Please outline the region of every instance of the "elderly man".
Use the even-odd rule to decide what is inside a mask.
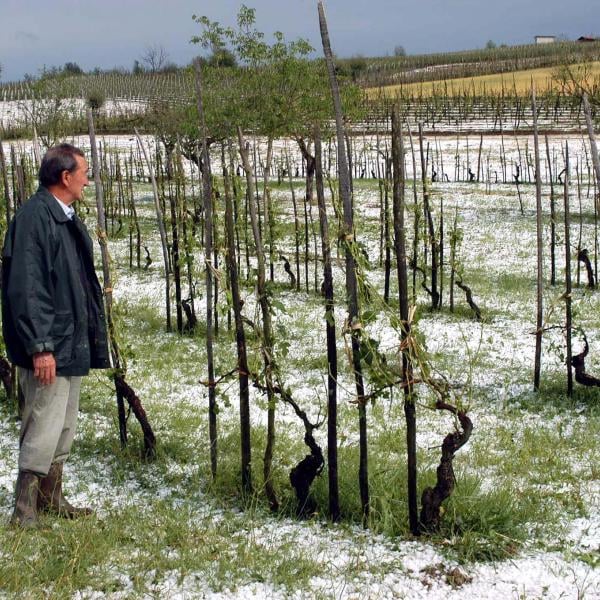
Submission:
[[[40,188],[17,212],[9,227],[4,244],[2,271],[2,306],[3,332],[9,358],[18,368],[18,375],[24,397],[14,512],[10,523],[23,527],[37,527],[39,511],[48,511],[70,518],[92,513],[91,509],[74,507],[62,496],[62,465],[69,455],[76,428],[81,379],[92,368],[110,367],[102,293],[93,265],[93,245],[87,230],[75,213],[72,204],[82,198],[84,189],[88,184],[88,165],[81,150],[68,144],[62,144],[48,150],[42,161],[39,174]]]

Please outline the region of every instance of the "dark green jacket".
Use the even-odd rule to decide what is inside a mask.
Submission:
[[[93,266],[93,244],[85,227],[77,215],[69,219],[57,201],[45,187],[41,188],[19,209],[11,222],[5,239],[2,261],[2,309],[3,333],[9,359],[16,365],[31,369],[33,354],[45,351],[53,352],[57,366],[57,376],[79,376],[87,374],[90,368],[105,368],[110,367],[102,292]]]

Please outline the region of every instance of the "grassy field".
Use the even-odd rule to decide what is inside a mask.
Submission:
[[[524,96],[528,94],[533,80],[539,93],[562,90],[561,76],[565,67],[551,67],[517,71],[506,73],[417,83],[400,85],[393,85],[382,88],[385,94],[392,97],[400,93],[418,96],[447,95],[451,96],[470,95],[483,95],[490,94],[499,95],[503,91]],[[589,63],[568,66],[576,79],[585,77],[587,81],[597,83],[600,77],[600,62],[596,61]],[[380,88],[369,88],[367,94],[373,97],[382,93]]]
[[[206,359],[203,298],[197,302],[200,326],[194,335],[166,334],[160,248],[147,184],[136,188],[144,239],[154,260],[148,271],[127,268],[127,227],[108,243],[113,262],[122,343],[129,358],[128,380],[141,397],[158,439],[158,458],[150,463],[140,460],[141,434],[131,418],[129,449],[119,449],[114,393],[107,375],[98,372],[85,379],[78,436],[66,472],[66,487],[75,501],[94,505],[98,516],[69,523],[46,516],[37,532],[0,528],[0,598],[219,598],[434,598],[595,599],[600,588],[600,399],[597,389],[576,388],[573,398],[566,397],[561,332],[551,329],[545,337],[541,393],[532,390],[535,271],[535,209],[533,185],[522,185],[523,215],[514,185],[455,182],[432,184],[431,201],[437,222],[443,200],[447,236],[455,212],[462,237],[458,258],[484,317],[478,323],[457,288],[454,312],[449,309],[446,271],[443,309],[433,313],[419,284],[414,328],[433,370],[451,381],[474,423],[474,435],[454,460],[458,486],[446,508],[440,534],[413,539],[407,525],[404,415],[400,391],[368,407],[372,512],[367,530],[361,527],[357,477],[358,453],[357,414],[341,328],[345,313],[343,259],[335,265],[339,361],[340,487],[343,521],[337,526],[327,522],[327,472],[313,485],[318,510],[309,520],[297,520],[288,471],[306,454],[301,424],[290,409],[278,403],[274,478],[282,506],[278,514],[270,513],[260,486],[266,426],[266,398],[252,389],[253,473],[257,494],[244,498],[240,491],[237,383],[231,379],[219,386],[219,471],[216,481],[210,479],[207,412]],[[290,289],[281,263],[277,262],[273,287],[276,360],[285,384],[313,421],[325,416],[325,327],[321,295]],[[393,282],[390,306],[382,304],[383,273],[378,261],[380,199],[377,181],[354,182],[358,237],[369,259],[361,276],[372,286],[370,305],[376,314],[365,328],[391,363],[398,360],[399,337],[390,317],[397,312],[397,286]],[[432,409],[433,395],[423,388],[417,389],[419,490],[433,483],[443,437],[454,429],[455,422]],[[0,519],[7,522],[11,509],[19,428],[12,405],[0,404]],[[591,347],[587,371],[600,374],[600,294],[586,289],[583,279],[573,292],[577,326],[586,331]],[[286,187],[274,187],[277,251],[291,255],[292,239],[290,194]],[[578,238],[580,213],[582,244],[594,248],[593,197],[581,186],[581,214],[574,197],[572,240]],[[235,366],[235,339],[227,327],[227,307],[223,304],[216,350],[218,377]],[[562,286],[545,290],[546,326],[562,323]],[[250,282],[242,288],[247,318],[258,319],[254,289]],[[249,337],[251,369],[258,369],[261,361],[256,338]],[[415,206],[408,207],[407,230],[411,232]],[[324,448],[326,433],[323,425],[315,435]],[[565,266],[563,257],[558,262],[559,282]],[[545,244],[550,218],[545,210]],[[194,264],[203,264],[199,251]]]

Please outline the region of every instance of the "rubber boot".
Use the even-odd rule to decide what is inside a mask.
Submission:
[[[23,471],[19,471],[16,484],[15,497],[15,505],[13,514],[9,524],[28,529],[38,527],[38,522],[37,507],[40,477],[34,473]]]
[[[55,462],[51,464],[48,474],[40,480],[37,508],[41,511],[54,513],[64,518],[74,519],[79,517],[93,514],[93,509],[86,507],[75,507],[70,504],[63,495],[62,488],[63,462]]]

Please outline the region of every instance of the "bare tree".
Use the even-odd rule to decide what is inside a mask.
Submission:
[[[157,44],[146,47],[141,57],[142,62],[146,65],[148,70],[153,73],[159,72],[167,63],[168,59],[168,54],[162,45]]]

